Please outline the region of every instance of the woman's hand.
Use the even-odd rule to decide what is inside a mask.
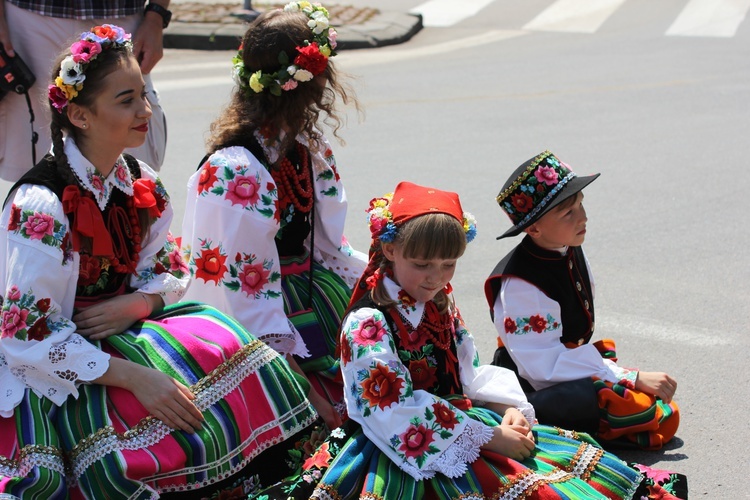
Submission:
[[[635,384],[636,389],[659,398],[666,403],[670,403],[675,393],[677,385],[676,381],[666,373],[660,372],[644,372],[640,371]]]
[[[106,373],[94,382],[106,385],[122,387],[132,392],[149,413],[163,422],[171,428],[193,433],[201,428],[201,423],[204,419],[202,414],[193,402],[195,395],[184,385],[160,371],[130,361],[112,357],[110,361],[110,366]]]
[[[518,461],[522,461],[530,456],[535,447],[534,441],[527,436],[527,428],[521,425],[507,425],[503,424],[493,428],[493,436],[491,440],[482,446],[482,449],[488,450]]]
[[[153,310],[159,308],[163,304],[161,296],[136,292],[129,294],[117,296],[81,310],[75,314],[72,319],[76,325],[78,333],[94,340],[100,340],[112,335],[121,333],[137,321],[149,316]],[[155,307],[157,302],[159,307]]]
[[[319,415],[323,419],[330,431],[341,426],[343,424],[341,417],[334,407],[322,396],[313,388],[311,387],[308,395],[308,399]]]

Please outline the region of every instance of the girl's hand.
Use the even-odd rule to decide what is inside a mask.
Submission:
[[[519,425],[506,425],[504,424],[493,428],[493,436],[491,440],[482,446],[482,449],[494,452],[518,461],[522,461],[530,456],[535,447],[534,441],[527,436],[527,428]]]
[[[527,420],[520,410],[516,408],[508,408],[505,413],[501,425],[506,426],[518,426],[523,428],[526,430],[525,435],[533,440],[533,435],[531,431],[532,426]]]
[[[154,302],[163,303],[162,299],[157,295],[146,294],[139,292],[117,296],[81,310],[75,314],[72,319],[76,325],[78,333],[94,340],[100,340],[112,335],[121,333],[137,321],[149,316],[154,309]]]
[[[670,403],[676,390],[677,384],[675,380],[667,374],[662,372],[646,372],[640,371],[635,384],[636,389],[659,398],[666,403]]]
[[[161,371],[126,360],[112,357],[110,361],[110,367],[104,375],[94,381],[106,385],[121,387],[132,392],[138,400],[150,414],[157,418],[173,429],[178,429],[189,433],[193,433],[201,428],[201,423],[204,419],[202,414],[193,402],[195,396],[187,387]]]

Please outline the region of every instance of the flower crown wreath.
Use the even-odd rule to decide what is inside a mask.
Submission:
[[[96,60],[98,55],[105,50],[124,47],[132,48],[131,35],[118,26],[109,24],[103,24],[81,34],[80,39],[71,45],[70,49],[71,55],[66,56],[61,63],[61,68],[54,84],[48,86],[48,98],[59,113],[75,98],[82,89],[86,77],[85,72]]]
[[[246,90],[248,96],[261,93],[267,90],[273,95],[280,96],[282,91],[289,91],[297,88],[298,84],[310,81],[316,76],[324,72],[327,66],[329,58],[335,56],[337,31],[329,25],[329,12],[318,3],[312,3],[304,0],[288,3],[284,8],[284,12],[302,12],[308,16],[309,20],[307,24],[313,33],[312,40],[305,40],[305,46],[296,46],[297,55],[291,63],[288,55],[285,51],[281,51],[278,56],[278,61],[282,68],[272,73],[265,73],[260,70],[250,73],[245,66],[242,57],[242,47],[232,60],[234,77],[240,87]]]
[[[390,243],[394,241],[398,232],[398,227],[393,221],[393,216],[390,210],[390,205],[393,197],[393,193],[389,193],[380,198],[375,198],[370,201],[370,206],[366,211],[368,215],[368,221],[370,230],[373,240],[378,240],[382,243]],[[475,237],[477,233],[476,220],[472,214],[468,212],[463,212],[463,218],[462,223],[464,231],[466,235],[467,243],[472,241]]]

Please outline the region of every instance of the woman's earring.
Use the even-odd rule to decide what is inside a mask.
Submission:
[[[84,129],[88,128],[87,127],[87,124],[85,123],[84,123],[80,126]]]

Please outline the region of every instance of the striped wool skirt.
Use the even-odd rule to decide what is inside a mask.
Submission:
[[[112,355],[163,371],[189,388],[197,397],[194,402],[206,418],[201,429],[192,434],[171,430],[160,421],[150,416],[130,391],[94,384],[81,386],[78,399],[70,398],[59,407],[27,390],[27,396],[11,418],[0,419],[0,491],[19,498],[55,499],[60,498],[156,498],[159,494],[209,491],[246,470],[257,456],[309,428],[318,417],[291,374],[287,363],[274,351],[251,335],[235,321],[213,308],[198,303],[182,303],[165,308],[159,315],[136,324],[127,331],[101,341],[101,348]],[[275,476],[265,479],[262,473],[252,477],[252,488],[275,482],[283,467],[264,468]]]
[[[641,474],[598,446],[588,435],[537,425],[532,429],[537,446],[531,457],[521,462],[490,452],[481,451],[479,459],[468,465],[467,473],[455,479],[437,473],[434,478],[418,481],[404,472],[369,440],[360,427],[340,444],[330,439],[326,446],[326,452],[332,459],[329,467],[318,457],[320,450],[306,463],[323,465],[320,471],[303,469],[302,476],[316,476],[322,473],[322,478],[312,494],[312,498],[332,500],[349,499],[382,499],[409,498],[451,500],[510,499],[631,499],[642,479]],[[501,417],[485,408],[472,408],[465,411],[470,417],[492,426],[499,425]],[[304,484],[298,483],[300,489],[304,490]]]
[[[343,383],[341,378],[339,361],[335,354],[341,322],[351,296],[351,290],[340,276],[317,263],[313,264],[313,279],[311,284],[309,269],[310,259],[305,256],[300,258],[285,257],[281,261],[282,278],[281,285],[285,311],[290,320],[300,333],[311,356],[307,358],[297,359],[299,365],[307,375],[313,387],[342,412],[346,409],[343,400]]]

